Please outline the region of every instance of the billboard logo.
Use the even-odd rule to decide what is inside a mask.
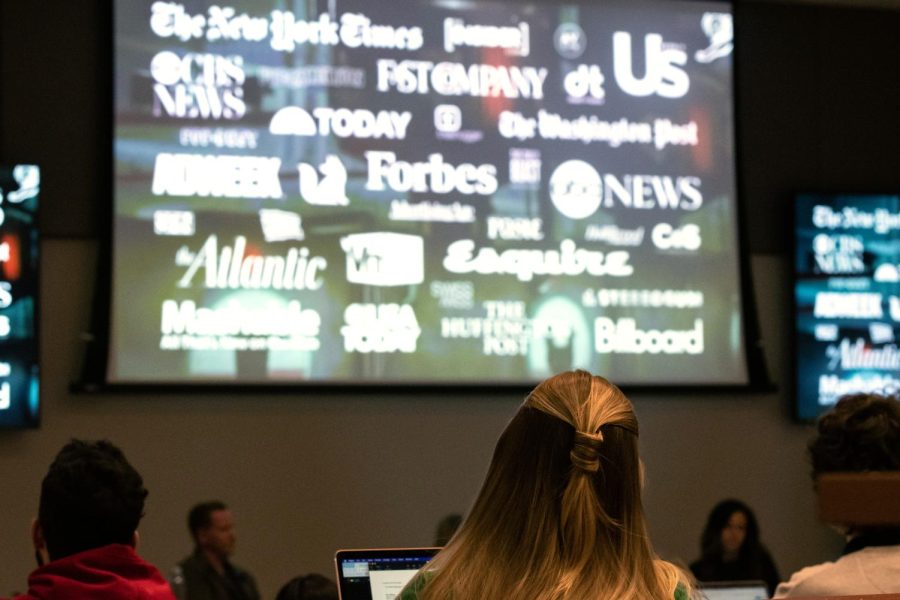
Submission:
[[[572,219],[583,219],[595,213],[601,203],[601,177],[592,166],[582,160],[570,160],[562,163],[554,170],[549,183],[551,200],[559,212]]]
[[[347,280],[352,283],[377,286],[395,286],[421,284],[424,279],[424,239],[420,236],[388,232],[371,232],[349,235],[341,238],[341,247],[346,254]]]
[[[311,164],[303,163],[298,164],[300,194],[307,203],[314,205],[337,206],[344,206],[349,204],[349,200],[346,194],[347,171],[340,159],[335,155],[327,155],[324,162],[318,166],[318,171]],[[319,176],[320,172],[322,176],[320,181]]]
[[[613,33],[614,71],[615,79],[622,90],[631,96],[644,97],[655,94],[667,98],[680,98],[686,94],[690,86],[690,81],[686,72],[679,67],[687,63],[687,53],[682,49],[665,44],[660,34],[647,34],[644,39],[645,51],[645,66],[637,72],[644,72],[643,78],[638,79],[634,74],[631,33],[623,31]]]
[[[564,23],[559,25],[554,33],[554,46],[559,55],[567,59],[575,59],[579,57],[584,53],[587,43],[586,35],[583,29],[578,25],[574,23]]]

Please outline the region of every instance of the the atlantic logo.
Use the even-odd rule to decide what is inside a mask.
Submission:
[[[401,112],[383,110],[376,113],[365,109],[356,109],[319,107],[312,110],[312,115],[301,107],[290,106],[279,109],[272,118],[269,129],[271,133],[276,135],[321,136],[333,135],[339,138],[383,139],[404,139],[412,116],[409,111]]]
[[[369,353],[415,353],[417,340],[421,332],[412,306],[405,304],[387,304],[353,303],[346,307],[344,314],[345,325],[340,328],[344,341],[344,350],[348,352]]]
[[[501,48],[507,51],[510,55],[528,57],[530,49],[529,23],[522,22],[515,26],[468,25],[460,18],[446,17],[444,21],[444,48],[446,52],[453,53],[460,47],[476,47]]]
[[[313,205],[334,206],[344,206],[350,203],[346,193],[347,171],[340,159],[335,155],[327,155],[324,162],[318,166],[318,170],[312,165],[305,163],[298,163],[299,185],[301,197],[308,203]],[[320,181],[319,176],[320,172],[322,176]]]
[[[569,160],[560,164],[552,173],[549,182],[550,199],[561,214],[573,219],[583,219],[593,215],[600,206],[609,208],[618,205],[628,208],[648,210],[653,208],[693,211],[699,209],[703,202],[700,178],[691,176],[666,176],[639,174],[616,175],[608,173],[600,175],[592,165],[580,160]]]
[[[688,75],[681,67],[687,63],[687,54],[683,49],[664,43],[662,36],[658,34],[647,34],[644,39],[645,51],[644,69],[638,68],[636,72],[644,72],[644,77],[639,79],[634,75],[635,71],[632,55],[632,41],[630,33],[623,31],[613,33],[614,73],[617,84],[626,93],[632,96],[643,97],[655,94],[667,98],[681,98],[689,91],[690,83]]]
[[[150,65],[150,73],[153,80],[154,116],[165,115],[176,118],[228,119],[233,120],[242,118],[246,112],[246,105],[243,99],[243,85],[245,77],[240,56],[227,57],[214,54],[188,53],[181,57],[170,51],[161,51],[154,56]]]
[[[347,282],[376,286],[393,286],[421,284],[424,280],[424,239],[420,236],[388,232],[369,232],[371,233],[352,234],[341,238],[340,244],[346,255]]]

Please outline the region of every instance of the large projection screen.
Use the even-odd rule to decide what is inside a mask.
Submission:
[[[614,0],[600,2],[388,0],[165,2],[119,0],[114,7],[114,195],[110,340],[106,379],[110,384],[529,384],[561,369],[586,368],[627,386],[713,386],[749,384],[736,193],[731,5],[719,2]]]

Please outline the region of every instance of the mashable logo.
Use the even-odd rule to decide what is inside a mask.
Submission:
[[[424,239],[420,236],[388,232],[371,232],[345,236],[341,240],[341,247],[346,255],[347,282],[376,286],[393,286],[421,284],[424,280]]]

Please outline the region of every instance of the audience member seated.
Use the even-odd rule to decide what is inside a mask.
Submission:
[[[339,600],[338,592],[336,584],[330,579],[320,574],[313,573],[303,576],[298,576],[291,580],[283,586],[276,597],[276,600]]]
[[[809,444],[813,480],[826,473],[900,471],[900,401],[895,397],[859,393],[840,399],[834,408],[820,418],[817,425],[817,435]],[[848,526],[844,532],[847,540],[842,556],[838,560],[802,569],[777,588],[775,597],[830,596],[857,594],[900,593],[900,521],[882,526]]]
[[[690,575],[657,558],[649,542],[641,501],[642,468],[638,453],[638,424],[630,402],[617,387],[605,379],[581,370],[557,374],[538,385],[528,396],[499,439],[485,480],[472,509],[447,546],[410,581],[400,595],[400,599],[559,600],[614,600],[687,598],[691,592]]]
[[[436,528],[434,544],[435,547],[443,547],[448,543],[459,527],[462,521],[462,515],[455,513],[451,513],[441,519]]]
[[[701,537],[701,557],[690,565],[690,569],[700,582],[714,582],[760,580],[765,582],[770,596],[780,580],[777,569],[768,551],[760,542],[758,526],[754,513],[745,503],[734,499],[728,499],[720,502],[712,509]]]
[[[158,570],[136,554],[137,532],[147,494],[141,476],[127,461],[121,450],[108,441],[92,442],[73,440],[59,451],[42,482],[38,516],[32,525],[32,536],[38,567],[28,578],[29,591],[15,600],[133,600],[175,600],[169,586]]]
[[[232,564],[229,559],[235,551],[236,539],[233,513],[222,501],[209,501],[194,506],[188,514],[188,526],[195,545],[193,553],[178,564],[171,576],[172,586],[180,600],[259,600],[260,596],[254,578],[246,571]]]

